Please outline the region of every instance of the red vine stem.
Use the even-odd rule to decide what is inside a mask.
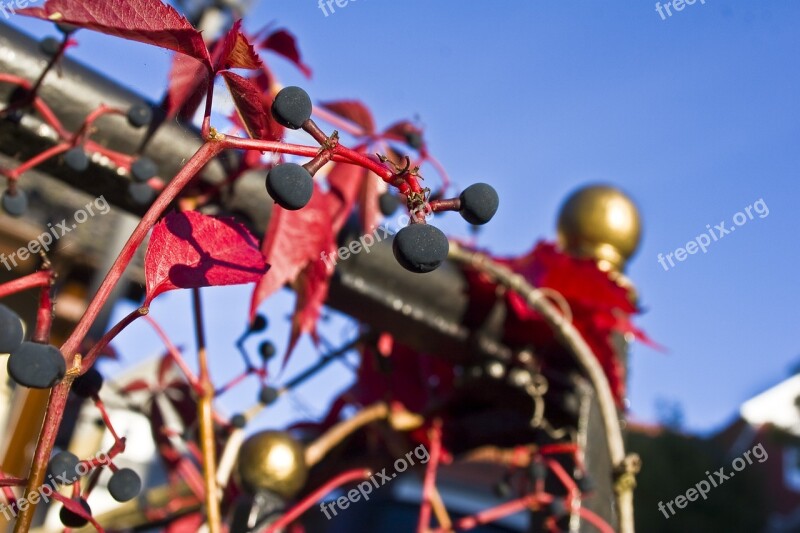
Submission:
[[[98,342],[94,344],[82,361],[82,372],[86,372],[92,365],[103,349],[125,328],[137,319],[148,314],[150,308],[146,307],[141,307],[130,313],[104,334]]]
[[[70,149],[70,144],[66,143],[60,143],[38,154],[25,162],[21,164],[11,171],[7,173],[7,178],[14,180],[18,179],[20,175],[44,162],[49,159],[58,155]]]
[[[441,419],[436,419],[432,427],[429,432],[430,444],[431,448],[430,453],[430,458],[426,466],[426,470],[423,485],[423,489],[421,505],[417,530],[417,533],[426,533],[429,531],[431,514],[431,507],[436,480],[436,475],[441,453],[441,440],[442,436],[441,423]]]
[[[304,498],[278,519],[267,529],[265,533],[276,533],[287,526],[299,517],[313,505],[327,494],[342,485],[352,482],[367,479],[371,474],[370,470],[362,469],[353,469],[340,474]]]
[[[43,271],[48,273],[51,283],[41,287],[40,294],[39,305],[37,311],[37,315],[36,326],[32,336],[32,342],[45,343],[49,342],[53,318],[53,305],[51,297],[51,290],[52,280],[54,275],[52,271],[48,269]]]
[[[223,150],[221,143],[210,142],[203,145],[178,173],[159,196],[141,220],[126,243],[76,327],[61,348],[70,368],[76,352],[127,266],[150,229],[183,188],[209,161]],[[48,404],[41,435],[38,443],[25,492],[26,498],[36,492],[43,482],[49,457],[50,457],[71,386],[71,379],[65,379],[52,389]],[[32,505],[20,513],[14,529],[15,533],[25,533],[30,527],[36,506]],[[87,364],[91,365],[93,361],[89,360]]]
[[[8,282],[0,284],[0,299],[19,292],[38,287],[50,287],[52,272],[48,270],[42,270]]]

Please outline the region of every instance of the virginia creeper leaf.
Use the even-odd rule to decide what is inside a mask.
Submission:
[[[102,0],[47,0],[44,6],[27,8],[17,11],[22,15],[71,24],[103,33],[172,50],[195,58],[201,61],[207,66],[211,66],[209,53],[200,32],[193,27],[188,20],[170,6],[158,0],[120,0],[116,1]]]
[[[265,38],[260,45],[260,48],[271,50],[287,59],[297,66],[307,78],[311,78],[311,69],[303,63],[300,54],[294,35],[283,29],[274,32]]]
[[[237,112],[242,124],[250,136],[255,139],[268,139],[271,134],[268,115],[263,105],[262,94],[258,87],[253,81],[231,72],[221,72],[232,96]]]
[[[194,211],[170,213],[154,227],[145,257],[146,296],[144,305],[148,305],[159,294],[174,289],[241,284],[259,280],[268,269],[267,265],[255,239],[244,226],[230,219],[216,219]]]
[[[357,125],[363,130],[364,134],[370,135],[375,132],[375,123],[372,114],[366,106],[359,101],[352,100],[348,101],[336,101],[320,103],[319,105],[324,108],[340,117],[344,118]]]

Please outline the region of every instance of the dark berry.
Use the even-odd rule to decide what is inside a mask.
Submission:
[[[385,192],[379,196],[379,207],[382,214],[386,217],[391,216],[397,210],[401,203],[397,196],[389,192]]]
[[[568,512],[567,506],[564,498],[556,497],[547,505],[548,514],[557,520],[562,518],[566,516]]]
[[[18,187],[15,194],[11,195],[7,189],[3,192],[1,202],[4,211],[10,216],[17,217],[24,215],[27,210],[28,204],[27,194]]]
[[[270,405],[276,401],[279,395],[278,390],[272,387],[268,386],[264,386],[261,390],[259,394],[259,402],[264,405]]]
[[[449,243],[446,236],[437,228],[431,225],[418,223],[410,225],[400,230],[396,235],[393,242],[393,250],[395,258],[407,270],[417,273],[425,273],[435,270],[447,257],[449,250]]]
[[[4,305],[0,303],[0,353],[10,353],[19,348],[23,340],[23,329],[20,317],[13,311]]]
[[[96,368],[91,367],[87,372],[74,380],[71,391],[81,398],[89,398],[98,394],[103,384],[103,376]]]
[[[147,157],[140,157],[133,162],[131,166],[131,177],[138,182],[145,182],[158,174],[158,167],[154,161]]]
[[[274,167],[268,172],[266,180],[266,187],[269,194],[278,205],[288,210],[298,210],[305,206],[310,200],[313,193],[313,180],[309,172],[302,166],[292,163],[284,163]]]
[[[127,118],[130,125],[136,128],[140,128],[149,124],[152,120],[152,109],[148,106],[144,104],[135,104],[130,107],[127,113]]]
[[[146,183],[137,183],[131,182],[128,186],[128,197],[135,205],[146,205],[152,202],[155,196],[155,191]]]
[[[424,145],[422,134],[417,131],[410,131],[405,134],[406,142],[410,147],[418,151]]]
[[[548,472],[547,467],[544,463],[540,461],[532,462],[531,469],[531,475],[534,481],[545,481]]]
[[[114,472],[109,481],[107,487],[109,492],[114,499],[119,502],[126,502],[136,497],[140,493],[142,485],[141,479],[135,471],[129,468],[124,468]]]
[[[260,332],[266,329],[268,324],[267,318],[263,315],[259,314],[255,316],[252,322],[249,326],[249,331],[254,333],[256,332]]]
[[[585,494],[593,492],[595,489],[595,485],[593,480],[589,475],[584,475],[584,476],[576,478],[576,484],[580,492]]]
[[[39,47],[42,52],[46,55],[51,57],[56,55],[59,51],[62,43],[60,39],[51,36],[43,39],[39,42]]]
[[[243,414],[239,413],[232,416],[230,420],[230,423],[234,428],[241,429],[245,427],[247,423],[247,418]]]
[[[60,351],[54,346],[29,342],[23,342],[20,347],[12,352],[8,359],[7,364],[8,373],[17,384],[30,388],[43,389],[50,388],[61,380],[66,372],[66,363]]]
[[[64,153],[64,162],[69,168],[77,172],[82,172],[88,169],[89,165],[89,161],[88,157],[83,149],[78,147],[76,147],[69,150]]]
[[[482,183],[477,183],[466,188],[460,195],[461,205],[460,214],[466,221],[474,225],[481,225],[487,223],[495,214],[499,205],[499,198],[494,188],[488,184]]]
[[[80,461],[77,456],[68,451],[61,451],[53,456],[48,464],[47,473],[57,484],[64,485],[62,484],[70,485],[79,478],[77,471]]]
[[[311,117],[312,111],[312,103],[310,98],[306,91],[299,87],[294,86],[290,86],[282,89],[276,96],[272,106],[272,114],[276,121],[285,127],[292,129],[299,129],[303,124],[307,120]]]
[[[265,341],[260,344],[259,349],[260,354],[263,361],[267,361],[271,359],[275,355],[277,351],[275,345],[269,341]]]
[[[74,25],[66,23],[58,22],[55,24],[59,31],[66,35],[68,35],[78,30],[79,26]]]
[[[90,523],[87,519],[82,517],[78,514],[73,512],[66,507],[63,507],[59,513],[59,517],[63,525],[70,528],[80,528]],[[75,501],[82,506],[86,513],[86,514],[91,515],[91,509],[85,499],[80,499]]]
[[[26,108],[28,108],[31,100],[31,95],[30,91],[18,85],[12,92],[9,97],[7,110],[4,112],[4,116],[13,123],[19,124],[24,116]]]

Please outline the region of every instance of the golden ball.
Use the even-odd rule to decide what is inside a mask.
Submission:
[[[629,258],[636,252],[641,239],[641,224],[638,210],[631,198],[617,188],[607,185],[590,185],[578,189],[569,196],[561,207],[558,219],[558,241],[563,250],[574,256],[594,258],[602,270],[622,272]]]
[[[303,445],[286,432],[276,431],[263,431],[249,437],[240,447],[237,470],[240,481],[244,489],[252,493],[261,490],[268,490],[286,498],[291,498],[304,486],[308,473],[308,468],[305,461],[305,451]]]

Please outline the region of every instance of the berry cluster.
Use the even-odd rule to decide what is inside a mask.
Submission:
[[[276,96],[271,109],[275,121],[290,129],[304,129],[323,145],[323,150],[313,159],[304,165],[285,163],[274,166],[266,175],[266,187],[269,194],[278,205],[289,210],[302,209],[310,200],[314,191],[313,174],[332,158],[330,145],[338,142],[337,134],[329,138],[324,136],[311,118],[313,107],[309,95],[299,87],[292,86],[282,89]],[[437,269],[448,255],[449,245],[447,238],[439,229],[426,223],[423,218],[413,217],[410,225],[400,230],[394,238],[393,252],[399,264],[411,272],[425,273]],[[407,203],[412,212],[455,210],[470,224],[478,225],[487,223],[496,213],[499,203],[496,191],[489,184],[479,183],[466,188],[458,198],[428,202],[424,193],[410,188],[400,191],[405,194]],[[399,204],[397,197],[389,192],[379,198],[380,211],[387,216],[394,212]],[[397,179],[416,182],[416,169],[412,172],[406,168],[395,172],[390,181],[395,185]],[[422,140],[418,133],[412,132],[408,134],[408,145],[422,147]]]

